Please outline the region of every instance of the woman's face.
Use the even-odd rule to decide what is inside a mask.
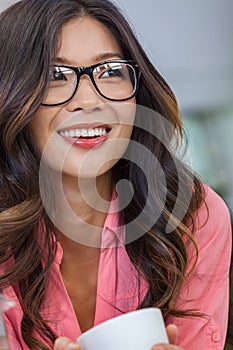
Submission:
[[[70,101],[60,106],[41,106],[30,123],[34,139],[46,161],[53,170],[61,172],[65,175],[75,177],[90,178],[106,174],[121,157],[126,150],[132,131],[136,105],[134,97],[126,102],[114,102],[106,100],[98,94],[90,79],[87,75],[83,75],[80,79],[76,93]],[[114,59],[124,59],[119,45],[109,30],[100,22],[89,17],[74,19],[65,24],[62,31],[61,44],[54,63],[78,67],[89,66],[104,61]],[[85,136],[85,129],[91,131]]]

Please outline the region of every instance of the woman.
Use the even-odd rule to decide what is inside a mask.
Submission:
[[[4,12],[0,18],[0,66],[1,98],[0,102],[1,184],[0,246],[1,250],[1,286],[4,294],[13,299],[17,305],[4,315],[12,349],[81,349],[75,341],[82,332],[114,316],[139,308],[157,306],[163,311],[171,344],[156,344],[154,349],[222,349],[227,325],[228,295],[228,280],[230,253],[230,226],[229,215],[224,203],[212,190],[202,184],[178,158],[174,153],[174,147],[181,135],[182,126],[175,97],[167,84],[152,65],[119,10],[108,0],[22,0]]]

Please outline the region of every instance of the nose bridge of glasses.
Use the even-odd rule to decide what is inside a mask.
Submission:
[[[80,81],[83,76],[84,80],[83,78],[84,82],[86,80],[94,93],[98,95],[98,90],[96,89],[96,85],[93,78],[93,66],[85,67],[85,66],[83,67],[73,67],[71,68],[75,71],[77,78],[76,88],[74,94],[76,94],[78,90],[79,92],[80,90]],[[88,79],[85,79],[85,75],[86,77]]]
[[[82,76],[85,75],[89,76],[91,80],[92,78],[92,67],[73,67],[73,69],[75,72],[77,76],[77,80],[79,81]]]

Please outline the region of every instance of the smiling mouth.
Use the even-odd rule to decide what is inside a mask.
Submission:
[[[59,135],[66,138],[77,139],[77,138],[82,139],[90,139],[102,137],[109,133],[111,129],[108,127],[97,127],[95,128],[77,128],[68,130],[64,130],[58,131]]]
[[[74,146],[83,148],[88,149],[97,147],[101,145],[106,141],[107,141],[109,135],[111,131],[111,127],[110,127],[106,125],[101,125],[103,126],[84,127],[80,128],[76,127],[72,129],[66,129],[60,130],[59,129],[58,134]]]

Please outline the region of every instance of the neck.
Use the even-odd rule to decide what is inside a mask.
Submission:
[[[101,234],[108,211],[111,198],[111,174],[105,174],[94,179],[79,179],[63,175],[62,180],[62,185],[58,182],[56,173],[52,178],[55,200],[54,204],[55,208],[52,213],[53,217],[53,221],[62,235],[70,240],[80,244],[81,246],[100,247],[101,243]],[[68,244],[68,240],[62,239],[63,245]],[[77,244],[74,249],[81,249]]]

